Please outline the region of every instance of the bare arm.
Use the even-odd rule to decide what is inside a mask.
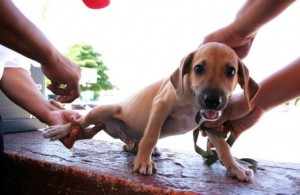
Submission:
[[[1,44],[26,56],[42,64],[43,73],[50,79],[52,83],[48,88],[56,94],[61,95],[61,102],[68,102],[72,101],[78,97],[80,92],[79,88],[80,68],[75,64],[65,57],[56,49],[39,29],[21,13],[13,3],[9,0],[0,0],[0,44]],[[64,89],[61,84],[66,85]]]
[[[281,104],[294,99],[300,96],[300,57],[288,65],[272,75],[265,79],[260,83],[261,89],[257,96],[253,102],[253,106],[257,107],[261,107],[265,112]]]
[[[37,117],[43,122],[47,123],[47,114],[49,110],[53,110],[51,106],[42,94],[37,88],[35,84],[28,71],[21,68],[5,68],[3,76],[0,82],[0,86],[2,91],[14,102],[32,114]]]
[[[40,92],[37,88],[34,82],[29,73],[25,70],[21,68],[5,68],[3,76],[0,82],[0,87],[3,92],[14,102],[21,107],[29,112],[40,120],[40,121],[50,125],[64,124],[70,122],[71,116],[75,118],[81,118],[80,114],[74,111],[70,110],[60,110],[50,104]]]
[[[255,34],[259,28],[273,19],[283,12],[288,6],[292,4],[296,0],[275,0],[277,1],[271,0],[248,0],[244,5],[239,11],[237,14],[236,18],[231,25],[232,25],[235,30],[237,31],[240,36],[245,37]]]
[[[57,51],[39,29],[23,15],[13,3],[11,0],[0,0],[0,18],[1,16],[0,25],[0,40],[1,44],[18,52],[43,64],[47,64],[49,61],[53,60],[51,56],[55,55]]]

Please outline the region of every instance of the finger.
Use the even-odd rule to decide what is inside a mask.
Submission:
[[[222,119],[222,118],[218,120],[213,122],[207,122],[209,121],[205,122],[204,121],[204,126],[210,128],[217,128],[221,126],[222,126],[225,121],[225,119]]]
[[[73,129],[71,132],[70,136],[72,140],[77,140],[78,134],[78,129]]]
[[[78,96],[68,95],[61,95],[58,97],[58,101],[62,103],[69,103],[74,101],[77,97]]]
[[[201,135],[204,137],[208,136],[207,135],[205,131],[201,131]]]
[[[79,123],[76,118],[75,115],[71,115],[70,118],[70,123],[73,125],[79,125]]]
[[[79,85],[77,86],[67,86],[65,89],[64,94],[61,94],[61,95],[58,100],[63,103],[68,103],[73,101],[80,96],[80,90]]]
[[[207,146],[209,148],[214,148],[214,146],[212,142],[208,141]]]
[[[51,86],[49,87],[53,88],[60,88],[61,87],[61,83],[56,82],[51,80],[51,82],[47,87]]]
[[[243,47],[239,47],[233,48],[233,49],[240,58],[240,59],[244,59],[248,54],[249,52],[255,37],[255,36],[250,39],[249,40],[246,44],[246,45],[241,46]]]
[[[65,89],[60,87],[60,85],[52,84],[50,84],[46,87],[55,94],[58,95],[66,95],[67,93]]]
[[[223,126],[223,127],[222,131],[227,134],[231,131],[233,130],[231,128],[227,128]]]
[[[53,104],[53,108],[56,110],[65,110],[65,108],[58,102],[52,99],[49,100],[49,101],[52,106]]]

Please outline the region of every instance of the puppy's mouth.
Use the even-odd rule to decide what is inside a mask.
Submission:
[[[200,112],[201,117],[205,119],[207,121],[215,121],[219,119],[221,117],[222,111],[213,110],[205,109],[201,109]]]

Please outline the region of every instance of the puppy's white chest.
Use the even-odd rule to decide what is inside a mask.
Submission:
[[[161,137],[164,137],[172,135],[183,134],[188,132],[195,128],[197,125],[195,121],[195,117],[197,113],[198,112],[190,107],[183,109],[174,113],[167,118],[162,128],[161,135]]]

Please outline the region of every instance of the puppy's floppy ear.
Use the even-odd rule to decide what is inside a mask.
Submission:
[[[183,79],[184,75],[188,73],[189,69],[191,63],[193,58],[194,52],[192,52],[183,58],[181,62],[180,67],[174,71],[170,77],[170,80],[176,91],[176,95],[178,99],[183,93],[184,89]]]
[[[258,92],[260,87],[259,86],[250,76],[249,78],[249,73],[248,69],[239,58],[238,63],[238,82],[243,90],[244,90],[244,94],[248,104],[250,110],[251,108],[251,102]]]

